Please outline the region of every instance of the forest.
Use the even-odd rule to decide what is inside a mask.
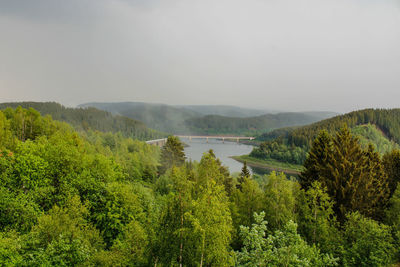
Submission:
[[[360,140],[361,144],[365,147],[372,143],[377,151],[383,154],[399,147],[400,141],[400,109],[366,109],[364,110],[356,111],[301,127],[292,127],[279,129],[261,135],[256,139],[261,142],[259,146],[252,151],[251,156],[260,159],[274,159],[279,161],[297,164],[303,164],[314,140],[323,129],[333,134],[346,125]]]
[[[304,125],[321,120],[321,117],[316,116],[304,113],[286,112],[288,113],[266,114],[260,116],[240,118],[215,115],[209,115],[201,117],[190,118],[185,120],[185,125],[189,128],[191,132],[202,134],[225,134],[248,135],[252,136],[256,135],[279,128],[289,126]]]
[[[144,140],[154,139],[166,137],[167,133],[160,132],[149,128],[142,122],[122,116],[114,115],[109,112],[90,107],[84,108],[68,108],[56,102],[12,102],[10,103],[0,103],[0,110],[8,108],[14,108],[21,107],[27,109],[32,108],[37,111],[39,111],[41,115],[50,115],[53,119],[66,122],[72,125],[77,131],[87,131],[89,130],[105,132],[120,133],[126,137],[130,137],[135,139]]]
[[[111,112],[114,114],[119,114],[142,122],[154,129],[161,131],[175,134],[212,135],[243,135],[252,136],[271,131],[278,128],[299,125],[305,125],[325,119],[333,116],[337,113],[329,112],[287,112],[272,114],[268,111],[262,110],[242,108],[234,106],[214,106],[210,105],[188,106],[174,106],[161,104],[134,102],[123,102],[121,103],[89,103],[80,105],[80,107],[93,107]]]
[[[211,150],[205,152],[200,162],[187,161],[180,140],[170,135],[164,148],[147,145],[120,132],[100,131],[96,129],[77,129],[66,123],[41,115],[37,110],[19,108],[0,110],[0,266],[390,266],[400,261],[400,153],[396,148],[382,156],[372,145],[363,146],[347,126],[339,128],[337,132],[319,131],[309,145],[309,150],[299,180],[276,172],[264,176],[251,176],[245,162],[239,175],[233,177]],[[393,124],[387,123],[386,134],[394,139],[396,132],[390,129]]]

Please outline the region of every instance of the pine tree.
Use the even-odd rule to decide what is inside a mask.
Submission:
[[[323,175],[324,167],[329,163],[329,158],[332,154],[333,145],[332,143],[332,139],[328,132],[324,130],[325,131],[321,131],[317,138],[314,140],[313,145],[306,160],[304,164],[304,168],[305,170],[301,173],[300,178],[300,183],[303,189],[307,190],[311,186],[313,182],[319,179],[319,176]]]
[[[361,147],[357,138],[352,136],[348,128],[344,126],[336,135],[332,140],[332,145],[326,144],[328,139],[323,132],[316,142],[305,165],[305,169],[301,176],[302,183],[306,185],[311,181],[318,180],[322,186],[327,188],[327,192],[331,198],[335,201],[334,209],[339,221],[344,222],[346,213],[350,211],[358,211],[364,215],[378,219],[381,215],[382,206],[384,206],[388,196],[387,183],[387,177],[384,173],[380,157],[371,146],[365,152]],[[321,140],[325,140],[325,145],[321,145]]]
[[[385,169],[385,170],[388,175],[388,180],[390,192],[391,197],[396,189],[397,185],[400,181],[400,150],[394,150],[390,153],[386,154],[383,158],[383,162]]]
[[[173,136],[169,136],[166,143],[162,149],[161,154],[161,165],[159,169],[160,174],[162,174],[173,166],[182,166],[184,163],[186,158],[185,156],[184,149],[183,145],[178,138]]]
[[[245,160],[243,164],[242,170],[238,179],[238,183],[236,187],[239,189],[243,188],[242,187],[242,185],[245,181],[245,180],[250,178],[251,176],[250,172],[247,167],[247,163]],[[251,213],[250,215],[252,215]]]

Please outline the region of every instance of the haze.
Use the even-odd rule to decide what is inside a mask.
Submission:
[[[388,0],[168,0],[161,1],[153,0],[67,0],[0,0],[0,102],[13,101],[56,101],[69,106],[91,101],[139,101],[172,104],[222,104],[281,110],[328,110],[342,112],[369,107],[399,107],[400,91],[400,1]]]

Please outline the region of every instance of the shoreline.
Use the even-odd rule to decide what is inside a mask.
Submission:
[[[262,160],[254,159],[247,155],[244,155],[240,156],[231,156],[230,158],[242,163],[246,160],[247,165],[251,167],[261,168],[266,169],[272,171],[283,172],[287,174],[299,175],[301,171],[299,170],[288,167],[276,166],[275,164],[274,166],[272,162],[262,162]],[[301,167],[300,164],[299,167]]]

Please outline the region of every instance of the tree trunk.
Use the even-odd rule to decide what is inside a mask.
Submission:
[[[183,207],[181,195],[178,197],[180,198],[181,210],[181,223],[180,240],[180,250],[179,261],[180,265],[178,266],[182,267],[182,259],[183,249],[182,230],[184,221],[183,214]]]
[[[203,229],[202,244],[201,259],[200,263],[200,267],[204,266],[203,265],[204,252],[205,240],[205,232]]]

